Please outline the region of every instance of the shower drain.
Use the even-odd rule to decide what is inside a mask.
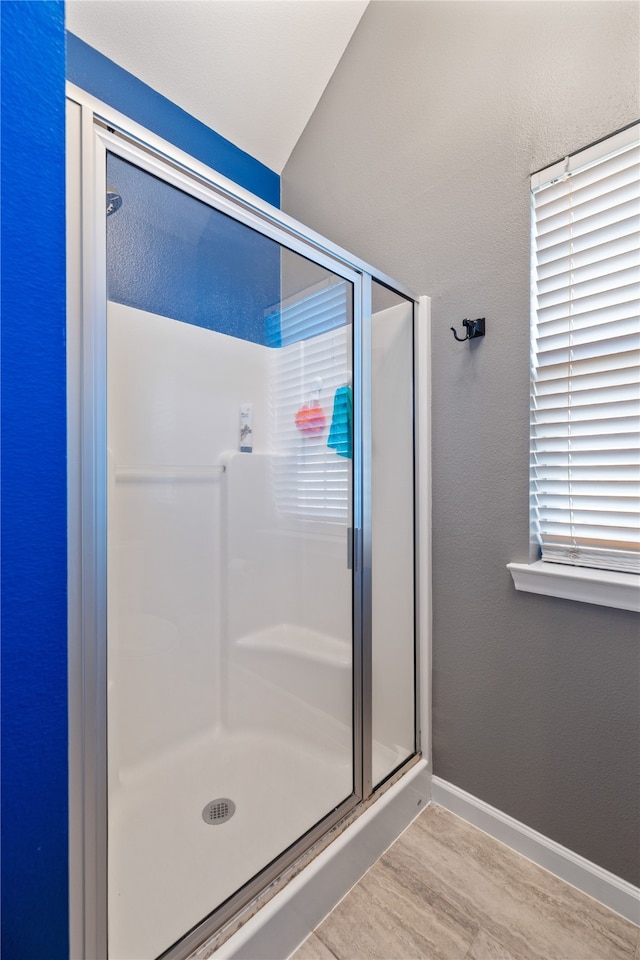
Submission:
[[[202,818],[206,824],[217,825],[227,821],[234,815],[236,808],[234,802],[227,798],[217,798],[208,803],[204,808],[202,812]]]

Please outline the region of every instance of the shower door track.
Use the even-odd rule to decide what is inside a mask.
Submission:
[[[284,884],[420,758],[420,707],[416,696],[415,751],[373,790],[372,778],[371,541],[371,493],[365,478],[371,476],[370,328],[362,319],[370,317],[372,280],[416,303],[416,297],[400,284],[163,141],[73,86],[68,84],[68,117],[76,116],[70,130],[68,182],[82,197],[76,225],[70,224],[69,256],[69,447],[71,464],[69,486],[70,727],[81,730],[82,743],[70,741],[70,806],[82,823],[82,840],[71,838],[71,873],[83,890],[83,906],[72,907],[71,926],[82,930],[82,956],[89,960],[105,960],[107,955],[107,803],[106,448],[106,260],[104,188],[107,150],[132,163],[354,283],[354,383],[364,385],[359,398],[354,390],[354,448],[353,527],[360,531],[360,563],[353,573],[353,777],[353,793],[160,956],[165,960],[183,960],[207,939],[219,934],[220,942],[228,936]],[[80,157],[71,157],[76,146]]]

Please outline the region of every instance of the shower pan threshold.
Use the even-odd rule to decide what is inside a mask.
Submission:
[[[289,957],[386,850],[423,810],[431,798],[431,774],[426,760],[418,754],[412,757],[382,785],[374,795],[349,813],[263,890],[225,925],[200,945],[188,949],[188,941],[168,952],[160,960],[214,960],[282,960]]]

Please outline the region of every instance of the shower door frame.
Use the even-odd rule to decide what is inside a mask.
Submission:
[[[69,492],[70,726],[70,807],[82,821],[81,831],[70,830],[71,873],[82,888],[82,905],[71,903],[71,927],[81,931],[83,958],[99,960],[107,956],[107,619],[106,310],[106,156],[109,151],[199,200],[348,280],[353,286],[353,377],[363,390],[354,392],[353,530],[358,531],[353,560],[353,793],[216,909],[179,942],[161,955],[168,960],[180,960],[223,926],[331,830],[374,799],[420,759],[420,733],[418,553],[415,549],[415,750],[374,792],[372,780],[371,509],[371,421],[371,305],[372,279],[413,302],[414,337],[417,324],[417,297],[398,283],[92,97],[68,83],[67,98],[70,109],[80,109],[78,142],[79,158],[70,157],[67,170],[68,186],[79,177],[82,197],[77,226],[81,239],[68,263],[69,288],[82,290],[75,303],[70,295],[68,332],[70,461]],[[416,474],[414,499],[417,511],[418,458],[413,451]],[[76,723],[82,734],[72,744]],[[417,369],[414,365],[414,397],[417,393]]]

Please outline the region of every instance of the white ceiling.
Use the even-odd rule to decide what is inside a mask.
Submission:
[[[369,0],[66,0],[67,29],[279,174],[282,170],[320,98],[366,8]]]

